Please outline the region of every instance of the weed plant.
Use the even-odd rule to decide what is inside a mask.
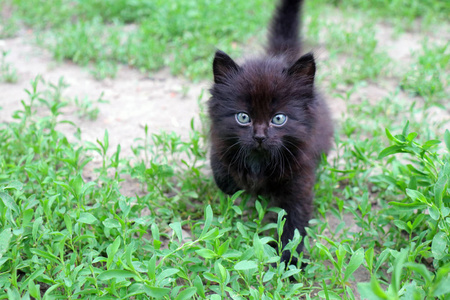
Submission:
[[[12,64],[6,61],[6,58],[9,53],[9,52],[3,50],[1,51],[0,64],[0,82],[14,83],[17,82],[18,78],[17,71]]]
[[[205,135],[192,125],[191,138],[185,142],[173,133],[149,134],[145,127],[143,139],[136,141],[134,162],[120,157],[120,145],[110,154],[108,133],[94,144],[71,143],[56,128],[63,121],[60,110],[65,104],[58,100],[65,85],[62,79],[46,92],[39,92],[40,77],[35,79],[21,110],[14,113],[16,121],[1,126],[0,187],[1,230],[0,235],[0,285],[4,299],[65,297],[69,298],[115,298],[219,299],[225,297],[240,299],[278,299],[302,296],[308,298],[355,299],[355,290],[350,287],[355,272],[362,268],[371,277],[370,282],[357,284],[362,297],[377,299],[445,298],[449,292],[449,223],[450,132],[445,130],[443,147],[439,147],[441,140],[420,141],[416,132],[409,132],[409,122],[395,136],[386,128],[386,135],[393,144],[386,148],[375,140],[336,139],[337,157],[331,162],[325,163],[317,184],[317,218],[313,220],[305,241],[306,256],[299,256],[304,264],[302,269],[291,266],[286,270],[273,246],[282,230],[284,211],[269,209],[277,215],[275,223],[265,222],[264,217],[268,211],[265,199],[257,199],[252,207],[248,205],[249,198],[239,193],[229,198],[216,190],[206,170]],[[120,193],[120,186],[125,174],[143,183],[144,193],[128,198]],[[82,170],[93,159],[92,152],[96,152],[102,161],[87,181]],[[358,229],[352,232],[343,219],[350,212]],[[326,219],[333,215],[341,222],[331,233]],[[47,116],[38,118],[35,114],[38,103],[48,108]],[[287,247],[295,248],[301,239],[298,235]],[[374,133],[373,126],[381,126],[377,123],[365,129]],[[347,136],[352,137],[357,132],[349,130]]]

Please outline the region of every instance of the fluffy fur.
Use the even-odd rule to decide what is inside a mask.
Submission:
[[[333,130],[327,106],[314,87],[314,78],[316,69],[314,57],[311,53],[301,56],[301,45],[299,37],[299,13],[302,6],[302,0],[281,0],[274,14],[270,28],[267,50],[264,57],[247,61],[240,66],[224,52],[217,50],[213,63],[214,83],[210,91],[212,96],[208,103],[211,122],[211,165],[217,185],[224,193],[231,194],[243,189],[252,194],[268,197],[287,212],[286,220],[281,240],[284,247],[293,236],[296,228],[304,236],[306,227],[311,217],[316,168],[322,153],[327,153],[330,147]],[[282,126],[274,123],[273,118],[280,114],[288,118]],[[238,113],[245,113],[250,120],[247,124],[238,123]],[[290,255],[289,251],[283,251],[281,260],[288,262]],[[296,250],[301,253],[302,244]]]

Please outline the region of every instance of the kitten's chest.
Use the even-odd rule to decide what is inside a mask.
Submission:
[[[240,186],[246,190],[246,191],[256,195],[267,195],[271,189],[276,180],[274,176],[273,177],[274,170],[270,169],[267,165],[263,165],[254,163],[247,166],[242,172],[238,172],[238,175]]]

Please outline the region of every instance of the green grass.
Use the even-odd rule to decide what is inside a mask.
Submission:
[[[235,44],[245,43],[268,20],[273,2],[268,0],[242,1],[212,1],[208,0],[196,1],[133,1],[129,0],[111,1],[73,1],[69,0],[43,1],[11,0],[16,13],[26,25],[31,26],[40,32],[39,42],[49,48],[57,60],[70,59],[82,65],[93,63],[96,77],[101,78],[113,76],[117,70],[117,63],[129,64],[144,71],[154,71],[168,65],[173,73],[196,79],[202,78],[209,74],[209,67],[203,63],[211,59],[215,46],[234,55],[238,55],[240,51],[236,48]],[[133,21],[133,25],[123,31],[124,26]]]
[[[228,197],[218,191],[209,172],[207,157],[207,122],[202,111],[199,124],[192,122],[189,138],[183,139],[175,133],[150,133],[148,126],[138,134],[132,147],[133,157],[123,157],[121,145],[110,148],[108,131],[94,143],[83,142],[83,133],[77,130],[76,139],[65,137],[57,128],[65,119],[61,108],[75,104],[79,117],[95,119],[98,113],[97,103],[105,100],[80,99],[65,95],[66,84],[63,78],[56,82],[44,82],[39,76],[32,82],[20,109],[13,114],[14,122],[0,124],[0,299],[192,299],[359,299],[448,299],[450,292],[450,140],[449,123],[433,117],[437,110],[446,116],[449,68],[448,44],[424,42],[421,50],[412,54],[413,62],[406,68],[398,65],[380,46],[373,23],[381,19],[391,24],[445,22],[446,1],[327,1],[307,1],[309,20],[306,30],[309,43],[326,47],[331,56],[317,71],[331,101],[340,97],[346,104],[345,115],[338,123],[333,154],[321,164],[315,189],[315,213],[305,240],[305,252],[299,256],[304,266],[284,267],[277,254],[283,211],[268,207],[266,199],[251,199],[243,193]],[[25,24],[35,30],[38,43],[49,48],[57,59],[68,59],[91,67],[96,79],[114,75],[122,62],[146,71],[169,66],[174,73],[203,79],[210,67],[210,58],[216,46],[237,55],[253,35],[259,35],[273,7],[272,1],[55,1],[14,1],[2,2],[13,8],[12,24]],[[384,97],[362,96],[362,92],[373,86],[382,87],[385,80],[395,81],[394,87]],[[132,197],[124,195],[120,189],[130,181],[138,182],[140,190]],[[95,159],[96,168],[86,176],[88,163]],[[287,246],[294,248],[300,241],[298,236]],[[270,213],[276,217],[272,222],[263,218]],[[6,53],[2,64],[8,64]]]
[[[402,88],[416,95],[423,97],[427,103],[431,104],[433,103],[442,104],[448,97],[448,85],[450,81],[450,43],[439,45],[431,43],[427,40],[424,40],[422,48],[424,48],[420,52],[415,54],[416,57],[416,61],[409,71],[404,76],[402,82]]]

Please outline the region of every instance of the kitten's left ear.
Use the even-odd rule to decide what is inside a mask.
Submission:
[[[312,53],[307,53],[301,57],[287,70],[287,74],[291,76],[300,77],[304,79],[307,84],[309,84],[313,85],[314,81],[315,73],[316,69],[314,57]]]
[[[224,83],[227,77],[229,77],[232,73],[236,73],[240,68],[233,60],[230,56],[229,56],[224,52],[220,50],[216,51],[213,63],[213,67],[214,81],[216,83]]]

